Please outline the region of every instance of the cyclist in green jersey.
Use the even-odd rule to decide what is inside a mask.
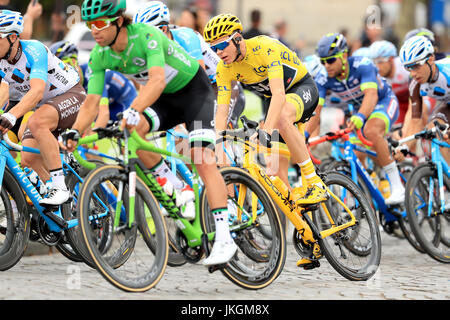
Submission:
[[[138,82],[141,86],[138,96],[124,113],[123,125],[131,130],[135,128],[142,137],[150,131],[166,130],[184,122],[189,132],[189,141],[191,148],[191,154],[206,187],[208,200],[214,216],[216,230],[215,241],[210,255],[203,261],[204,265],[222,264],[230,260],[238,248],[229,233],[227,201],[227,189],[223,179],[217,168],[214,151],[216,137],[213,123],[214,115],[214,92],[205,73],[196,60],[192,58],[178,45],[167,37],[157,28],[143,24],[131,24],[131,20],[123,16],[126,6],[126,0],[85,0],[82,5],[82,19],[86,21],[97,43],[90,55],[89,67],[92,71],[88,86],[88,95],[71,130],[64,134],[63,139],[67,150],[73,151],[80,136],[89,126],[96,116],[103,89],[106,69],[115,70]],[[161,156],[142,150],[138,155],[145,165],[152,170],[161,161]]]

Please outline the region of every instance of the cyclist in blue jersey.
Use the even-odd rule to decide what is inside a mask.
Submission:
[[[349,57],[346,39],[341,33],[330,33],[320,39],[317,48],[317,53],[326,69],[328,75],[320,75],[316,80],[319,91],[319,103],[315,115],[307,125],[306,132],[312,132],[320,122],[320,112],[323,106],[328,90],[337,94],[344,102],[353,104],[356,112],[349,118],[348,127],[352,129],[362,129],[366,138],[373,143],[373,147],[377,153],[377,160],[388,176],[391,186],[392,193],[386,201],[388,205],[397,204],[404,201],[404,190],[396,164],[395,160],[391,157],[387,141],[383,138],[389,131],[391,126],[396,120],[398,116],[398,101],[391,88],[384,78],[380,77],[374,64],[367,57]]]
[[[423,101],[423,97],[431,97],[437,101],[436,107],[430,117],[428,127],[432,127],[435,120],[441,123],[450,124],[450,59],[447,58],[436,61],[435,50],[432,41],[428,38],[424,36],[414,36],[405,41],[401,48],[399,56],[402,64],[410,74],[411,78],[409,89],[412,111],[412,117],[408,121],[408,126],[409,130],[404,134],[411,135],[423,129],[422,115]],[[450,153],[448,149],[444,147],[442,153],[448,163],[450,163]],[[412,148],[412,142],[407,146]]]
[[[24,146],[37,148],[41,149],[41,154],[23,153],[21,159],[22,165],[33,168],[37,173],[42,181],[52,180],[52,188],[46,198],[39,202],[43,205],[58,205],[68,200],[70,195],[65,183],[57,138],[60,133],[71,127],[86,96],[86,92],[81,85],[78,73],[52,54],[47,47],[37,40],[20,40],[18,35],[23,31],[23,18],[19,12],[3,10],[0,13],[0,78],[9,84],[9,102],[7,112],[0,116],[0,129],[4,134],[21,122],[21,118],[28,112],[35,109],[34,113],[29,119],[22,140]]]
[[[146,5],[139,10],[134,16],[133,23],[145,23],[159,28],[169,39],[173,40],[181,46],[192,57],[198,61],[201,66],[205,69],[217,94],[217,89],[215,76],[217,64],[219,63],[220,59],[217,55],[204,40],[200,34],[192,29],[187,27],[180,27],[173,25],[169,26],[170,20],[170,12],[167,6],[160,1],[149,1]],[[237,127],[238,120],[244,109],[245,105],[245,98],[242,86],[238,82],[234,81],[232,87],[232,94],[228,119],[229,127]]]

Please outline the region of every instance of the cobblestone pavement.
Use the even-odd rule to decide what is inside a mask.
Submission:
[[[121,291],[104,280],[99,273],[83,264],[71,262],[58,253],[23,257],[21,261],[13,268],[0,274],[0,299],[68,299],[81,300],[98,299],[102,300],[115,299],[125,300],[138,299],[216,300],[225,299],[289,300],[293,299],[306,300],[322,299],[329,300],[353,299],[360,300],[417,300],[450,300],[450,285],[449,266],[433,260],[426,255],[416,252],[405,240],[391,237],[382,232],[383,251],[380,270],[369,282],[351,282],[339,275],[328,263],[325,259],[321,259],[321,267],[307,271],[296,267],[297,255],[291,244],[288,245],[289,249],[284,270],[274,283],[260,291],[250,291],[239,288],[228,280],[219,272],[211,274],[200,264],[195,265],[189,264],[176,268],[167,267],[164,276],[155,288],[145,293],[134,294]]]

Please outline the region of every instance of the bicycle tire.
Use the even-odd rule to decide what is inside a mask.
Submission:
[[[381,238],[375,214],[367,199],[358,186],[346,175],[336,172],[328,172],[324,179],[324,183],[338,196],[344,188],[346,191],[346,197],[344,203],[350,208],[359,212],[353,214],[358,218],[358,222],[354,227],[350,227],[337,232],[327,237],[318,239],[319,245],[325,257],[332,267],[340,274],[347,279],[354,281],[365,281],[372,277],[378,269],[381,258]],[[342,218],[341,212],[345,212],[344,217],[348,215],[341,206],[334,202],[332,197],[323,203],[332,217],[335,224],[341,225],[338,221],[344,223],[348,221]],[[332,224],[319,223],[325,213],[321,204],[318,210],[313,211],[313,221],[320,232],[330,228]],[[356,245],[363,240],[368,244],[360,244],[365,247],[355,254],[354,249]],[[362,235],[365,230],[368,234],[363,235],[361,241],[354,238],[357,235]],[[358,266],[347,264],[357,260]],[[355,258],[348,258],[351,253]],[[356,201],[348,196],[351,194]],[[336,187],[343,188],[342,190],[337,190]],[[357,233],[351,234],[356,229]],[[364,251],[365,255],[359,254]],[[321,219],[319,215],[323,215]]]
[[[284,228],[273,201],[260,183],[253,178],[246,170],[235,167],[224,167],[219,170],[225,181],[226,185],[235,184],[242,185],[255,194],[265,210],[258,216],[256,224],[268,223],[266,230],[272,230],[270,240],[256,228],[250,228],[235,232],[235,241],[239,248],[236,254],[226,265],[221,271],[230,281],[243,288],[254,290],[260,289],[268,286],[279,276],[283,269],[286,257],[286,242]],[[201,199],[201,224],[204,231],[208,233],[215,230],[214,220],[210,212],[205,191]],[[245,207],[247,211],[251,212],[251,207]],[[261,259],[255,257],[262,257]]]
[[[124,182],[123,196],[127,194],[128,175],[124,173],[123,167],[115,165],[103,165],[90,172],[83,183],[79,195],[78,214],[82,238],[100,274],[113,285],[122,290],[132,292],[141,292],[149,290],[157,284],[162,277],[167,266],[168,252],[167,230],[155,198],[139,177],[136,178],[136,203],[134,212],[135,216],[135,221],[131,227],[128,226],[129,212],[128,202],[124,201],[123,205],[126,217],[125,221],[119,227],[131,230],[135,233],[134,239],[128,238],[123,243],[120,236],[117,240],[124,251],[115,251],[113,255],[129,253],[129,256],[121,266],[114,266],[109,262],[113,257],[104,254],[98,247],[94,237],[92,237],[90,215],[91,195],[98,192],[98,186],[106,181]],[[144,210],[144,204],[149,208],[155,232],[152,234]],[[149,267],[142,274],[136,275],[144,265]],[[128,244],[129,240],[134,240],[134,246],[130,248]],[[117,230],[114,230],[112,241],[116,240]],[[128,263],[137,262],[128,270]],[[111,214],[108,218],[113,221],[114,217]],[[115,242],[110,246],[115,248]],[[129,197],[124,196],[123,201]]]
[[[443,217],[440,211],[439,198],[435,192],[432,211],[438,213],[434,215],[428,216],[428,207],[429,179],[433,179],[435,191],[439,190],[437,181],[437,170],[432,163],[427,163],[414,169],[407,183],[406,190],[406,203],[407,213],[412,230],[417,240],[428,255],[437,261],[444,263],[450,263],[450,248],[441,242],[441,223],[440,221]],[[421,208],[416,209],[416,204],[421,204]]]
[[[13,238],[9,238],[8,243],[0,255],[0,271],[5,271],[16,265],[22,257],[27,247],[30,235],[30,216],[28,212],[28,206],[23,192],[20,186],[12,174],[9,169],[5,168],[3,180],[3,184],[1,190],[1,198],[10,210],[6,212],[8,221],[6,233]],[[16,209],[14,212],[10,202],[9,195],[15,201]]]

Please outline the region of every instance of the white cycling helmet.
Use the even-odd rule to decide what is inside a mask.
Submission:
[[[310,55],[304,58],[303,62],[310,75],[314,78],[321,70],[323,67],[318,56],[313,54],[314,55]]]
[[[406,40],[400,50],[400,55],[401,63],[405,66],[414,64],[425,59],[430,55],[434,53],[434,48],[430,40],[424,36],[414,36]]]
[[[4,33],[6,34],[14,32],[18,34],[22,33],[24,28],[23,23],[23,18],[20,12],[18,12],[7,10],[1,10],[0,13],[0,33]]]
[[[397,50],[394,44],[388,41],[384,40],[380,41],[376,41],[370,45],[369,50],[369,58],[372,59],[383,58],[396,57],[397,55]]]
[[[170,13],[168,8],[163,2],[159,1],[150,1],[147,5],[138,11],[134,16],[133,23],[145,23],[150,25],[155,26],[166,24],[169,24],[170,20]]]

